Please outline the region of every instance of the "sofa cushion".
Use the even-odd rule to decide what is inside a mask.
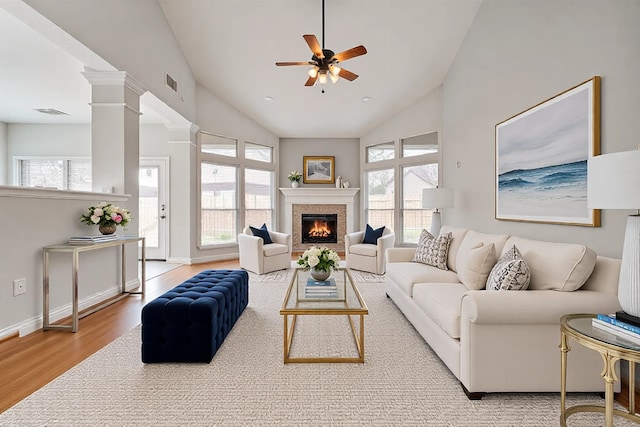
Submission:
[[[393,263],[388,263],[386,267],[386,280],[392,281],[404,292],[411,297],[413,296],[413,288],[416,283],[426,282],[459,283],[459,280],[455,272],[440,269],[420,263],[410,262],[395,262]]]
[[[441,283],[419,283],[414,286],[413,297],[414,302],[431,318],[444,330],[453,338],[460,338],[460,323],[461,303],[463,296],[468,290],[463,284]]]
[[[349,247],[349,252],[353,254],[361,255],[365,256],[376,257],[377,255],[377,245],[373,244],[367,244],[364,243],[360,244],[353,245]]]
[[[563,243],[557,243],[533,240],[521,237],[512,236],[506,242],[505,249],[511,248],[515,244],[530,268],[531,276],[530,289],[542,290],[547,289],[562,291],[571,291],[579,289],[589,277],[593,271],[597,255],[594,251],[584,245]]]
[[[480,290],[485,288],[488,277],[497,259],[495,247],[494,243],[486,244],[479,242],[470,247],[466,247],[464,241],[457,255],[457,273],[460,280],[468,289]]]
[[[415,254],[412,261],[421,263],[436,267],[443,270],[448,270],[447,261],[448,252],[452,237],[451,233],[442,234],[437,237],[432,236],[428,231],[423,229],[419,239]]]
[[[264,256],[268,257],[278,255],[285,253],[288,253],[288,245],[281,244],[277,243],[270,243],[272,244],[267,244],[263,246]]]
[[[443,225],[441,229],[440,234],[446,234],[451,233],[452,239],[449,249],[448,257],[447,262],[448,269],[456,272],[457,270],[456,259],[458,250],[466,235],[468,229],[456,228],[447,225]]]
[[[486,284],[486,289],[491,291],[500,290],[526,290],[530,283],[530,271],[526,262],[515,245],[511,249],[504,253],[502,257],[497,262],[491,271]]]

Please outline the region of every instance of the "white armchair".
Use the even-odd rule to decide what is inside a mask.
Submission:
[[[260,237],[254,235],[249,227],[245,227],[242,233],[238,235],[239,257],[240,267],[249,271],[259,274],[263,274],[291,267],[292,239],[292,235],[269,230],[269,234],[273,243],[269,244],[264,244],[264,240]]]
[[[345,235],[345,249],[346,265],[348,268],[366,271],[376,274],[384,274],[386,269],[386,250],[394,247],[395,239],[395,235],[391,229],[385,227],[383,234],[377,241],[377,244],[363,243],[365,231],[361,231],[350,233]]]

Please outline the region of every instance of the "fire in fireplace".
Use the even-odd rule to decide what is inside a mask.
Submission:
[[[301,227],[302,243],[337,243],[337,214],[302,214],[302,225]]]

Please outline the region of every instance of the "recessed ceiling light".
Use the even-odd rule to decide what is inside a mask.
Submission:
[[[264,97],[265,101],[269,102],[273,101],[273,97],[271,96],[266,96]]]
[[[371,99],[371,97],[367,96],[365,96],[361,98],[362,102],[369,102]]]

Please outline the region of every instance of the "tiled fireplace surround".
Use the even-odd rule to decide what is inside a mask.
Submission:
[[[303,252],[313,244],[302,243],[301,228],[302,213],[313,214],[337,214],[337,232],[338,242],[334,244],[322,244],[339,252],[344,252],[344,235],[354,231],[354,213],[355,197],[359,189],[355,188],[342,189],[326,188],[281,188],[280,190],[285,196],[285,233],[292,234],[293,252]]]

